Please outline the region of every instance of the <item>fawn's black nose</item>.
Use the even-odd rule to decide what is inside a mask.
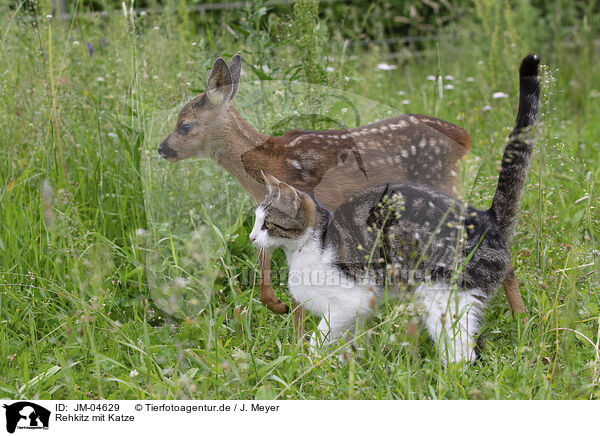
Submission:
[[[161,157],[164,158],[171,158],[176,157],[177,153],[176,151],[171,148],[164,142],[162,142],[158,148],[158,152]]]

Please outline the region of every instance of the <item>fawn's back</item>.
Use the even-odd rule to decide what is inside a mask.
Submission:
[[[289,184],[314,195],[327,207],[333,210],[351,196],[371,186],[391,181],[412,181],[424,184],[451,195],[457,183],[457,163],[471,147],[470,136],[461,128],[436,118],[422,115],[407,114],[347,130],[311,131],[294,130],[277,137],[258,132],[239,115],[231,103],[238,90],[242,59],[237,54],[228,66],[221,58],[216,61],[209,75],[206,92],[198,96],[181,109],[175,128],[161,144],[158,150],[161,156],[171,161],[200,156],[209,156],[231,173],[259,204],[267,192],[260,174],[263,170]]]

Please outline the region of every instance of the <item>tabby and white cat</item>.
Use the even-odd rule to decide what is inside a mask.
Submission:
[[[333,214],[324,208],[309,194],[299,191],[269,175],[263,175],[270,192],[256,210],[256,219],[250,238],[255,245],[267,249],[283,247],[290,269],[289,289],[293,297],[313,313],[322,316],[318,329],[312,337],[311,345],[326,344],[337,339],[372,313],[377,301],[386,293],[413,292],[430,335],[439,346],[444,362],[476,359],[475,339],[484,309],[503,279],[510,264],[510,241],[533,148],[533,141],[527,127],[537,122],[539,111],[538,55],[528,55],[522,62],[520,68],[520,99],[516,125],[505,148],[496,192],[490,208],[483,211],[465,205],[456,199],[421,185],[405,183],[389,183],[370,188],[346,201]]]

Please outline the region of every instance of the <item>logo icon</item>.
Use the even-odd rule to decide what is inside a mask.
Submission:
[[[43,407],[31,402],[22,401],[7,405],[2,405],[6,410],[6,428],[9,433],[14,433],[16,428],[23,429],[48,429],[51,412]]]

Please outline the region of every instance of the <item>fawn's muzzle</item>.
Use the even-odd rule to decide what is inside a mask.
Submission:
[[[162,142],[158,148],[158,152],[160,156],[161,157],[166,159],[171,158],[175,158],[177,154],[177,152],[171,148],[164,142]]]

